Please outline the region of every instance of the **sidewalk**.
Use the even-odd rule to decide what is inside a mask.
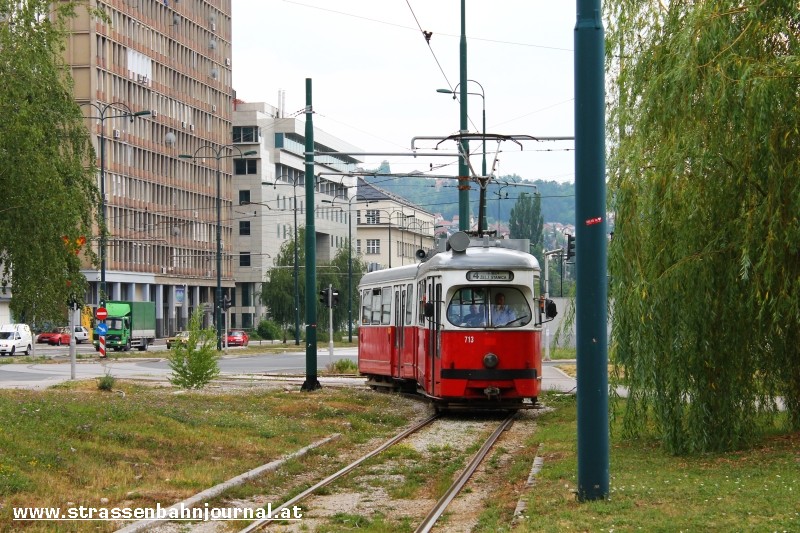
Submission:
[[[71,366],[69,361],[59,363],[34,364],[26,363],[0,364],[0,389],[43,389],[71,380]],[[162,358],[151,358],[98,361],[81,361],[75,365],[75,376],[79,381],[101,377],[109,373],[120,379],[137,378],[164,379],[170,372],[166,363]],[[548,363],[542,366],[542,389],[560,391],[566,393],[576,393],[577,381],[552,364]],[[220,378],[241,378],[253,371],[230,370],[221,372]],[[355,354],[357,350],[351,348],[338,350],[335,356],[340,357],[349,353]],[[574,361],[565,360],[563,364],[574,364]],[[348,381],[355,380],[363,380],[363,378],[348,378]]]

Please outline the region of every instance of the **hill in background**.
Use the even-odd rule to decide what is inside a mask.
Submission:
[[[505,224],[509,219],[511,211],[521,193],[533,194],[537,192],[542,195],[542,212],[545,223],[557,223],[575,225],[575,193],[574,182],[564,183],[539,180],[534,181],[522,180],[518,175],[510,175],[491,180],[487,187],[487,219],[490,225],[498,220]],[[364,178],[367,182],[406,199],[410,202],[432,213],[440,213],[447,221],[458,215],[458,192],[456,179],[444,179],[413,176],[402,176],[392,175],[387,165],[383,165],[375,174]],[[472,180],[470,194],[470,211],[475,218],[478,214],[479,200],[479,185]],[[527,186],[515,186],[516,182]]]

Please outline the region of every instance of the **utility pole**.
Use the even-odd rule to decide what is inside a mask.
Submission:
[[[609,495],[609,446],[607,322],[607,237],[605,167],[604,30],[601,18],[600,0],[577,0],[577,18],[575,35],[575,119],[576,227],[575,244],[581,242],[581,249],[575,252],[576,277],[577,401],[578,500],[583,501],[606,499]]]
[[[464,232],[469,230],[469,200],[470,180],[469,167],[467,159],[469,152],[469,142],[465,139],[460,139],[460,154],[458,168],[459,175],[458,179],[459,203],[459,229]],[[461,26],[460,49],[460,134],[468,133],[467,70],[467,53],[465,0],[461,0]]]
[[[334,343],[333,312],[333,294],[334,290],[332,284],[329,284],[328,291],[328,300],[327,304],[329,311],[329,364],[332,364],[332,362],[334,351]]]
[[[307,77],[306,82],[305,165],[306,230],[305,246],[306,250],[306,348],[306,379],[301,388],[304,391],[312,391],[321,388],[317,375],[317,301],[315,297],[316,273],[315,265],[316,261],[315,201],[314,196],[315,176],[314,169],[314,140],[312,94],[312,79]]]

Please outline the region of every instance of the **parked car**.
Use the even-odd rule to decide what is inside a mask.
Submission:
[[[30,328],[27,324],[5,324],[0,327],[0,355],[14,355],[19,352],[29,355],[31,352],[32,336]]]
[[[89,333],[87,328],[83,326],[74,326],[74,334],[77,344],[84,342],[89,342]]]
[[[249,337],[247,333],[243,330],[229,330],[227,338],[227,346],[239,346],[246,347],[249,342]]]
[[[69,342],[69,330],[65,327],[58,327],[46,332],[41,333],[37,336],[36,341],[38,343],[45,343],[53,345],[68,344]]]
[[[167,348],[169,349],[178,344],[187,345],[189,341],[189,331],[182,331],[173,336],[168,338],[166,342]]]
[[[70,333],[68,327],[59,327],[49,332],[41,333],[37,338],[37,343],[47,343],[51,345],[59,346],[63,344],[67,346],[70,342]]]

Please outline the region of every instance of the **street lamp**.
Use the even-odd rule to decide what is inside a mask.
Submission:
[[[100,121],[100,191],[101,201],[100,210],[101,214],[100,241],[100,285],[98,293],[98,307],[104,307],[106,298],[106,250],[107,234],[106,221],[107,216],[106,209],[105,186],[105,120],[116,118],[129,118],[132,124],[135,117],[150,115],[150,110],[134,112],[125,104],[121,102],[114,102],[102,105],[94,102],[88,102],[80,105],[87,105],[92,107],[98,112],[99,116],[89,116],[83,118],[96,119]],[[122,113],[107,115],[108,110],[114,111],[114,107],[122,109]]]
[[[420,249],[424,249],[423,238],[425,236],[424,232],[426,227],[433,226],[433,222],[423,221],[416,219],[418,220],[412,220],[409,224],[408,228],[413,228],[415,227],[419,229],[420,243]]]
[[[480,93],[472,92],[467,92],[467,94],[482,96],[482,139],[483,143],[482,166],[482,177],[485,179],[487,175],[486,160],[486,121],[485,98],[485,92],[483,86],[475,80],[468,80],[468,82],[472,82],[478,85],[481,91]],[[483,228],[483,224],[485,216],[485,185],[483,182],[480,190],[479,211],[478,226],[478,231],[481,232]],[[457,90],[460,85],[460,82],[454,90],[444,89],[437,89],[438,93],[451,94],[454,101],[457,97]]]
[[[276,188],[278,184],[278,179],[286,177],[292,179],[293,193],[294,229],[294,298],[295,320],[295,344],[299,345],[300,334],[299,301],[298,254],[298,248],[297,201],[296,188],[299,184],[298,182],[303,175],[296,173],[293,178],[289,175],[283,174],[277,177],[273,187]]]
[[[369,211],[378,211],[383,212],[387,214],[389,218],[388,225],[388,252],[389,256],[388,263],[388,267],[391,268],[392,267],[391,244],[391,238],[392,218],[395,213],[400,213],[402,216],[402,211],[384,209],[372,208],[367,211],[367,219],[369,219]],[[415,217],[412,213],[411,215],[403,215],[404,219]],[[380,217],[376,217],[374,224],[380,223]]]
[[[352,343],[352,259],[352,213],[351,208],[353,199],[357,199],[359,195],[362,199],[366,198],[360,195],[359,194],[348,198],[348,334],[349,342]],[[322,200],[322,202],[334,204],[336,198],[340,197],[344,198],[346,196],[337,196],[332,200]]]
[[[212,145],[204,145],[195,150],[194,154],[181,154],[177,157],[184,159],[195,159],[202,158],[198,154],[203,151],[207,151],[211,152],[216,160],[216,212],[217,216],[216,233],[216,264],[217,268],[215,302],[215,321],[217,333],[217,350],[222,351],[222,322],[221,317],[222,295],[221,277],[222,261],[221,216],[221,173],[220,162],[222,158],[232,157],[232,154],[223,154],[224,150],[228,149],[238,151],[240,157],[257,154],[255,150],[243,152],[237,147],[232,145],[222,145],[216,148]]]

